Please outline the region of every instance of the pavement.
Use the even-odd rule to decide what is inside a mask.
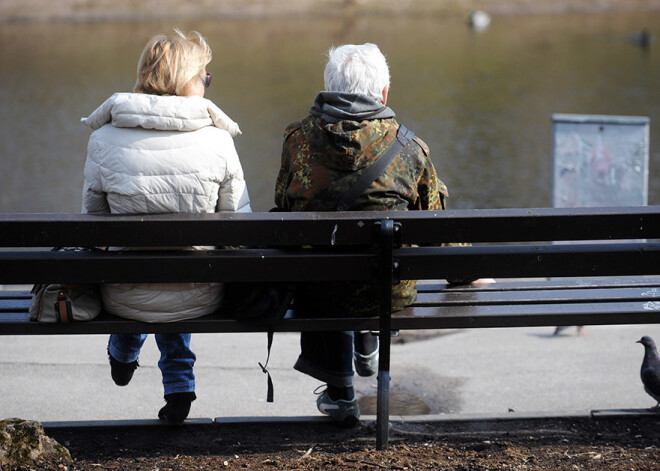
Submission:
[[[656,404],[644,391],[638,375],[644,348],[635,342],[645,334],[660,340],[660,325],[629,325],[623,326],[586,326],[586,336],[577,336],[577,328],[569,328],[565,335],[554,337],[551,327],[532,328],[472,329],[449,331],[405,331],[392,347],[391,417],[421,415],[431,418],[490,418],[586,415],[599,412],[646,409]],[[107,335],[83,336],[2,336],[0,343],[0,418],[18,417],[46,422],[151,421],[163,404],[161,379],[157,364],[159,354],[152,336],[147,341],[140,357],[140,366],[128,387],[118,387],[112,382],[106,352]],[[198,400],[193,403],[190,418],[202,422],[214,419],[226,421],[295,418],[301,419],[318,416],[313,391],[321,383],[293,370],[292,366],[299,352],[299,333],[276,333],[269,364],[275,388],[275,403],[266,403],[266,377],[257,364],[266,360],[266,333],[193,335],[192,346],[197,355],[195,370]],[[363,415],[375,414],[376,378],[356,378],[356,388]]]

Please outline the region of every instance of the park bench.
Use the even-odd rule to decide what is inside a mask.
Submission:
[[[376,447],[383,450],[388,445],[390,334],[398,330],[659,323],[660,317],[660,243],[660,207],[619,208],[461,210],[414,212],[371,212],[130,215],[0,214],[0,285],[23,285],[38,282],[223,282],[378,281],[380,288],[380,317],[365,318],[283,319],[274,324],[264,321],[237,321],[223,313],[172,323],[144,323],[122,319],[103,313],[94,321],[65,324],[42,324],[30,321],[27,312],[30,296],[29,291],[7,290],[0,292],[0,335],[34,335],[185,332],[200,333],[335,330],[377,330],[381,334],[376,423]],[[390,301],[392,284],[401,279],[429,280],[421,283],[417,301],[410,308],[391,314]],[[202,251],[151,250],[71,252],[47,250],[54,246],[95,246],[172,247],[193,245],[219,246],[232,248]],[[484,278],[497,278],[496,284],[453,286],[444,280]]]

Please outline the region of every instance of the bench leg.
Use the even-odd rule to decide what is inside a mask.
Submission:
[[[379,369],[378,376],[377,409],[376,445],[376,450],[384,450],[388,448],[389,425],[389,397],[390,375],[389,371],[384,371]]]
[[[378,390],[377,399],[376,449],[383,450],[388,448],[389,425],[390,356],[391,334],[391,307],[393,275],[394,266],[393,262],[394,224],[392,220],[384,220],[380,223],[380,278],[379,282],[380,286],[379,354]]]

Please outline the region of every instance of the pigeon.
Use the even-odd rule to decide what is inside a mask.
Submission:
[[[642,365],[641,366],[640,376],[646,392],[658,402],[651,410],[656,410],[660,409],[660,357],[658,354],[655,343],[651,337],[647,336],[643,336],[637,343],[641,343],[645,349],[645,353]]]
[[[553,336],[558,336],[562,334],[567,328],[568,330],[568,326],[557,326],[553,334]],[[585,331],[584,330],[583,326],[577,326],[577,332],[578,336],[585,336],[587,335]]]

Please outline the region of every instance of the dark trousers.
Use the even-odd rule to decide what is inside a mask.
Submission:
[[[294,366],[295,369],[330,385],[338,387],[352,387],[354,374],[353,367],[354,335],[353,331],[338,331],[314,332],[301,332],[300,342],[301,346],[301,353]]]

